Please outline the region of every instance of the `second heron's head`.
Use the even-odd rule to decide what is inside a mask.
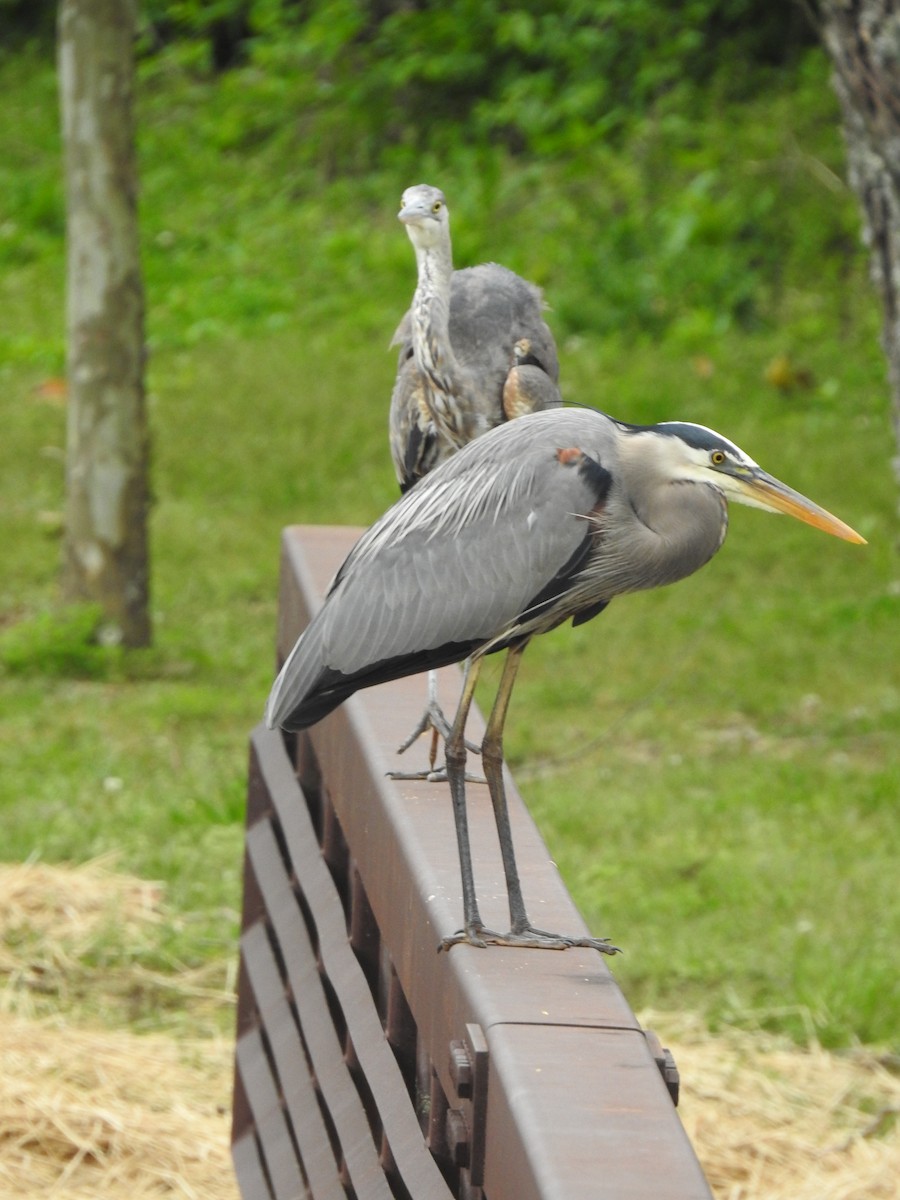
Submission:
[[[406,225],[408,235],[415,246],[427,249],[447,239],[449,227],[449,213],[443,192],[439,189],[426,184],[419,184],[405,190],[401,199],[401,207],[397,218]]]

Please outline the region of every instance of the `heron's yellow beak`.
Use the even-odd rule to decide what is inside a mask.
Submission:
[[[845,523],[801,494],[759,468],[755,468],[752,472],[731,475],[735,498],[749,505],[786,514],[827,533],[852,543],[866,544],[866,539]]]

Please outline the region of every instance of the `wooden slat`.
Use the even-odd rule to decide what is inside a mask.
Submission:
[[[275,1200],[268,1185],[260,1159],[260,1154],[255,1135],[251,1131],[232,1142],[232,1158],[237,1182],[242,1196],[247,1200]]]
[[[255,1128],[263,1149],[267,1169],[278,1200],[287,1200],[291,1197],[301,1200],[309,1195],[298,1164],[298,1159],[273,1078],[260,1034],[258,1030],[250,1030],[238,1040],[236,1048],[237,1067],[241,1074],[245,1090],[254,1114]]]
[[[354,1051],[376,1103],[379,1116],[402,1180],[416,1200],[450,1200],[451,1192],[423,1143],[421,1131],[396,1060],[387,1044],[365,975],[349,944],[344,914],[333,880],[324,865],[306,805],[283,749],[280,735],[260,727],[251,735],[257,762],[270,791],[294,871],[316,926],[323,969],[339,1001],[354,1044]]]
[[[282,1092],[313,1200],[346,1200],[326,1127],[321,1114],[299,1035],[285,995],[284,989],[265,929],[262,925],[256,925],[244,933],[241,939],[241,951],[278,1072]]]
[[[709,1200],[710,1192],[642,1034],[616,1030],[505,1025],[490,1031],[485,1194],[524,1200],[598,1200],[599,1196],[622,1200],[647,1200],[665,1196],[685,1200]]]
[[[357,1091],[347,1068],[323,992],[315,958],[302,916],[285,878],[280,853],[269,823],[260,822],[247,834],[247,848],[285,964],[296,1006],[304,1041],[323,1097],[336,1129],[347,1170],[358,1196],[378,1200],[392,1200],[379,1165],[378,1155]]]

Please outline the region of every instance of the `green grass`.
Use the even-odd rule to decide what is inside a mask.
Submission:
[[[606,242],[583,164],[499,165],[488,180],[466,173],[468,161],[418,170],[452,192],[460,262],[494,256],[541,280],[552,299],[567,395],[639,422],[679,416],[722,429],[769,469],[861,529],[869,547],[850,547],[793,522],[737,510],[726,546],[707,569],[672,590],[619,600],[593,624],[548,635],[528,650],[510,717],[507,751],[521,789],[590,924],[627,949],[614,968],[633,1003],[699,1010],[711,1020],[768,1025],[805,1038],[811,1025],[828,1044],[897,1041],[896,779],[900,778],[900,592],[887,392],[863,253],[838,236],[856,221],[853,203],[798,167],[809,155],[839,170],[840,144],[821,68],[795,85],[742,110],[710,114],[708,127],[677,137],[667,178],[663,143],[636,143],[597,184],[598,209],[613,213],[617,192],[671,241],[657,259],[633,222],[614,225]],[[94,613],[57,608],[65,412],[34,389],[62,369],[62,231],[52,75],[31,61],[0,63],[8,104],[0,134],[0,302],[0,410],[6,451],[0,489],[0,798],[6,859],[81,860],[114,849],[127,871],[164,880],[177,921],[167,943],[168,962],[191,966],[234,953],[239,904],[247,733],[259,719],[272,673],[279,530],[290,521],[368,524],[395,498],[384,432],[394,362],[386,343],[412,292],[412,256],[392,213],[407,172],[325,183],[290,161],[288,122],[255,141],[241,132],[249,118],[230,84],[227,122],[213,114],[214,84],[158,72],[147,82],[141,139],[155,501],[152,525],[154,648],[127,656],[93,644]],[[782,272],[759,268],[750,320],[734,315],[741,264],[733,210],[763,173],[780,213]],[[780,353],[809,374],[808,384],[786,394],[765,383],[765,367]],[[721,255],[715,302],[702,299],[711,255]],[[797,143],[792,167],[784,162],[787,114]],[[716,178],[689,189],[705,160]],[[500,665],[490,664],[481,698],[487,700]],[[728,185],[728,162],[745,164]]]

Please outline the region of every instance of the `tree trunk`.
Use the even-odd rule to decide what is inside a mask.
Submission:
[[[149,645],[148,442],[144,398],[144,304],[139,255],[133,115],[135,0],[61,0],[59,18],[59,69],[67,199],[67,366],[69,398],[63,591],[66,599],[99,602],[105,615],[103,639],[133,646]]]
[[[865,239],[871,253],[871,273],[882,299],[884,315],[883,342],[892,397],[892,417],[898,452],[892,463],[900,484],[900,15],[895,0],[821,0],[819,8],[823,41],[835,65],[834,84],[841,105],[850,181],[862,204]]]

